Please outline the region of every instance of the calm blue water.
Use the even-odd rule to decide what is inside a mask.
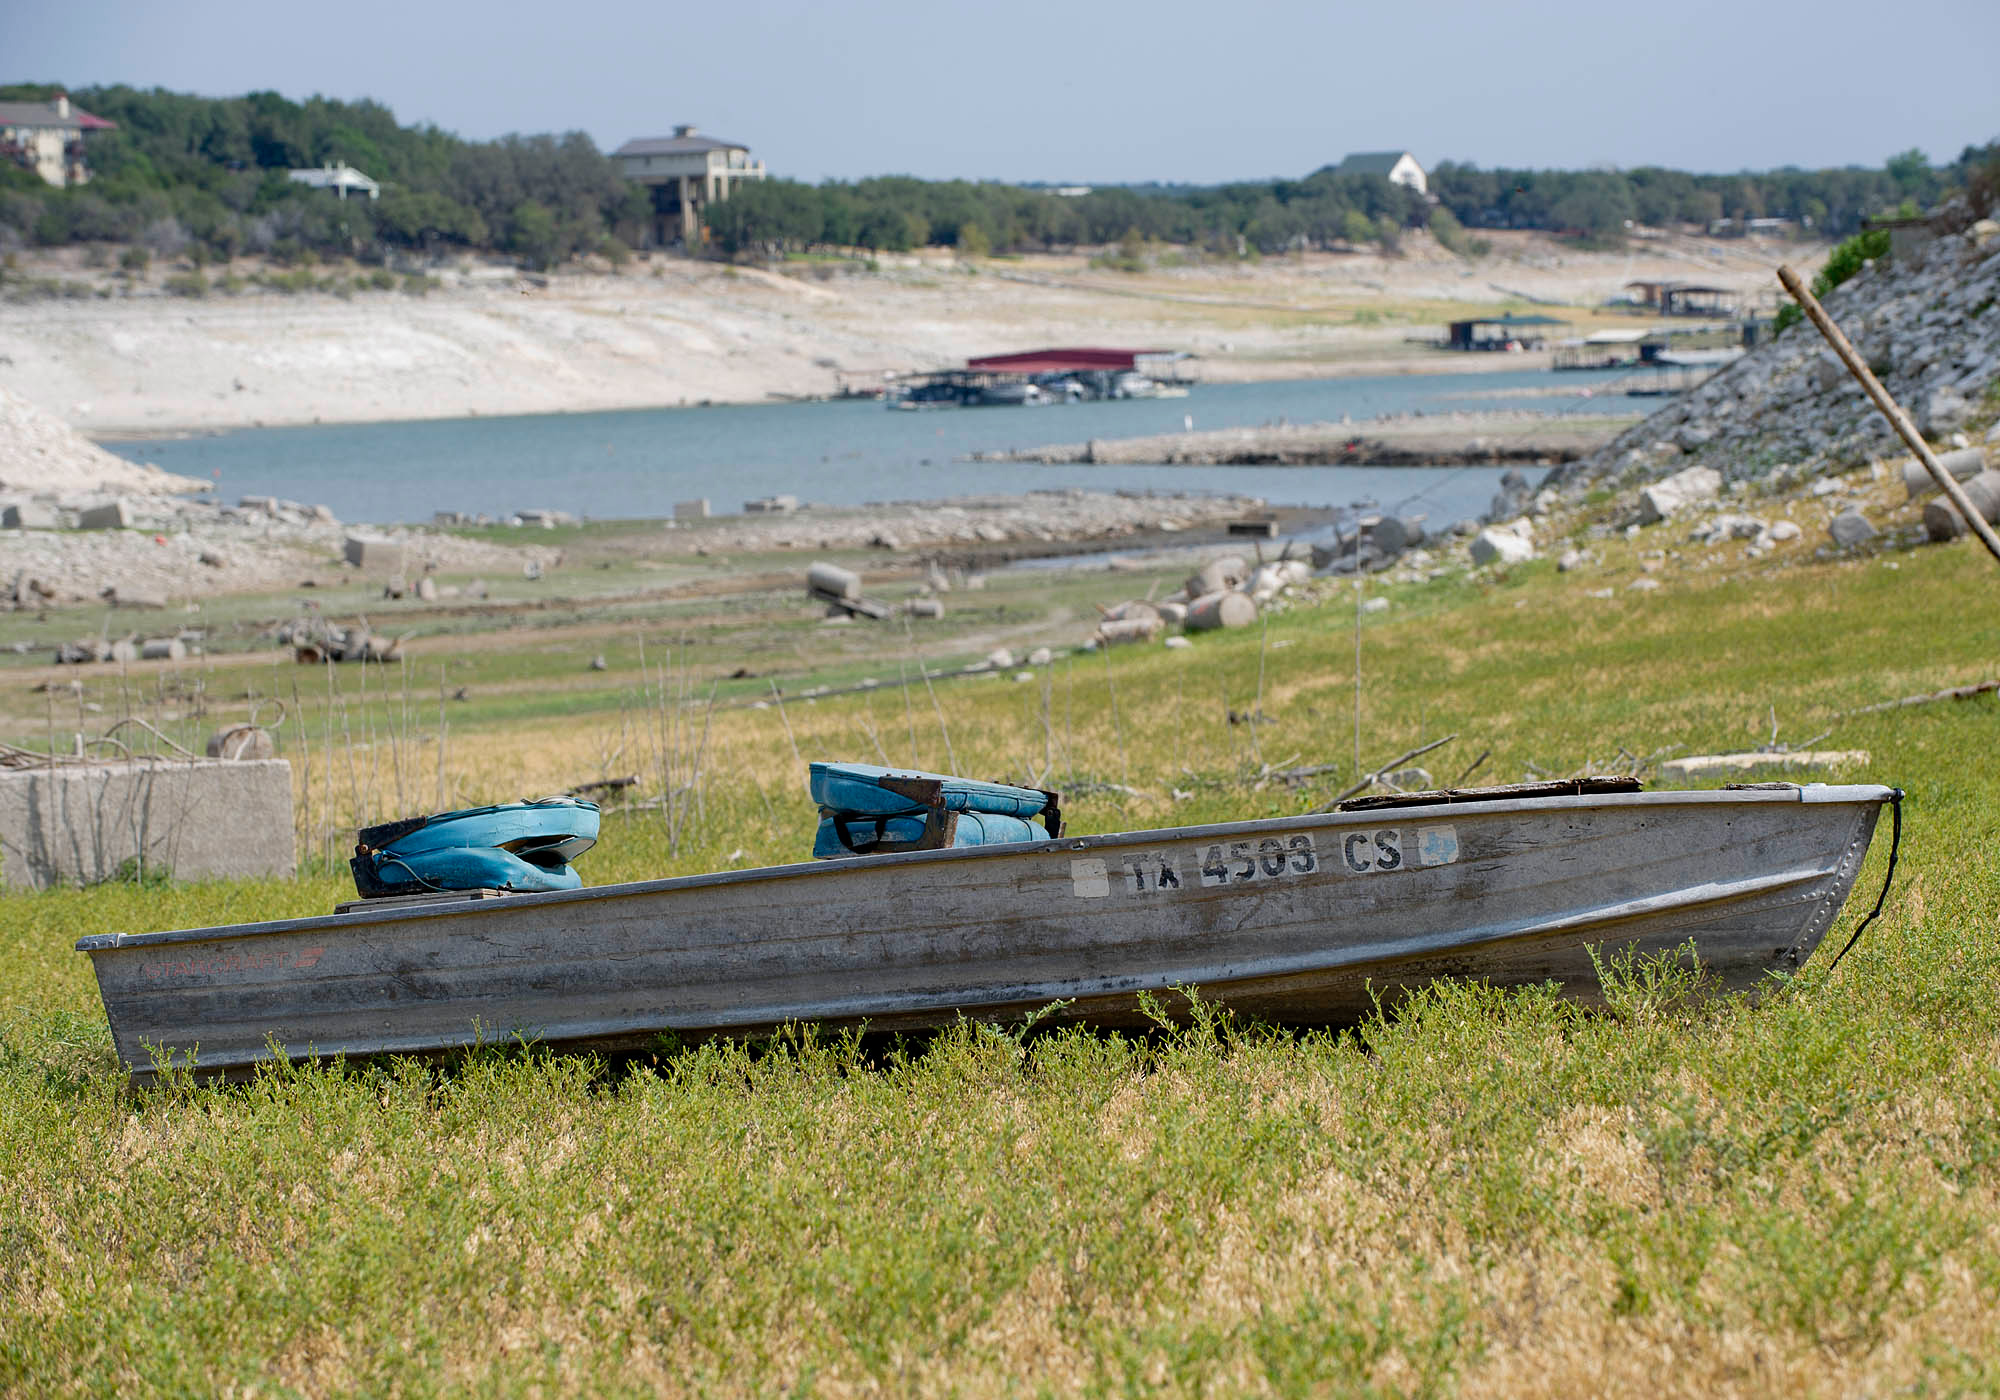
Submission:
[[[871,402],[731,406],[246,430],[211,436],[106,444],[122,456],[214,482],[226,500],[254,493],[329,505],[344,521],[426,521],[435,510],[484,511],[498,518],[524,508],[554,508],[593,518],[665,517],[677,500],[707,496],[718,513],[736,511],[745,498],[782,493],[834,505],[1076,486],[1250,493],[1280,504],[1343,505],[1366,501],[1392,506],[1417,493],[1434,519],[1451,519],[1483,509],[1500,472],[1489,469],[1437,469],[1029,466],[959,462],[973,451],[1178,431],[1189,414],[1200,429],[1422,413],[1526,408],[1551,414],[1604,412],[1605,403],[1581,397],[1508,397],[1506,391],[1581,390],[1619,375],[1615,372],[1551,375],[1543,371],[1383,377],[1199,386],[1185,399],[1117,401],[1044,407],[893,412]]]

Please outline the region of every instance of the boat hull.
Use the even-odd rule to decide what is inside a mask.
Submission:
[[[1804,963],[1846,901],[1889,788],[1852,787],[1538,798],[1357,812],[844,860],[502,898],[376,908],[301,920],[86,939],[120,1057],[141,1077],[168,1063],[237,1075],[274,1056],[425,1054],[516,1039],[610,1050],[715,1034],[759,1034],[793,1021],[911,1030],[967,1017],[1004,1018],[1064,1000],[1061,1016],[1110,1026],[1143,1023],[1145,995],[1188,986],[1246,1016],[1283,1024],[1351,1024],[1404,989],[1449,976],[1508,986],[1549,983],[1586,1002],[1600,996],[1594,952],[1662,953],[1689,943],[1719,987],[1743,992]]]

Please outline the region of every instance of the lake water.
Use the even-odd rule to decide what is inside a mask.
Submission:
[[[1501,471],[1490,468],[1110,466],[991,464],[957,460],[972,452],[1178,431],[1189,414],[1198,430],[1403,414],[1523,408],[1550,414],[1603,414],[1607,402],[1578,396],[1547,397],[1550,388],[1584,390],[1619,374],[1511,372],[1198,385],[1187,399],[1113,401],[1043,407],[892,412],[870,401],[708,407],[243,430],[215,435],[106,444],[122,456],[214,482],[225,499],[254,494],[325,504],[347,521],[423,521],[440,509],[504,516],[522,508],[554,508],[597,519],[667,516],[675,501],[707,496],[717,513],[734,512],[747,498],[782,493],[833,505],[1078,486],[1248,493],[1295,505],[1403,504],[1443,521],[1483,511]]]

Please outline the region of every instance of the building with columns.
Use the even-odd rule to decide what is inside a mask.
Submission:
[[[727,200],[735,186],[745,181],[761,181],[767,177],[763,163],[751,159],[749,147],[700,134],[693,125],[679,125],[671,137],[639,138],[627,142],[611,155],[625,179],[649,188],[653,210],[652,238],[661,245],[681,244],[692,246],[702,241],[704,212],[709,205]]]

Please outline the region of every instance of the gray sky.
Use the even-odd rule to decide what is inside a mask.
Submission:
[[[1210,182],[1307,173],[1354,150],[1409,148],[1427,165],[1449,157],[1490,166],[1664,165],[1702,171],[1871,163],[1915,145],[1939,163],[2000,134],[2000,0],[1694,0],[1644,7],[1590,0],[1363,5],[1310,0],[1165,0],[1057,5],[982,3],[602,0],[577,5],[359,0],[328,8],[214,0],[106,0],[94,5],[23,5],[5,21],[0,80],[128,84],[223,96],[259,89],[385,101],[403,122],[428,121],[468,137],[583,128],[604,148],[684,122],[749,145],[778,174],[811,180],[890,173],[1013,180]]]

